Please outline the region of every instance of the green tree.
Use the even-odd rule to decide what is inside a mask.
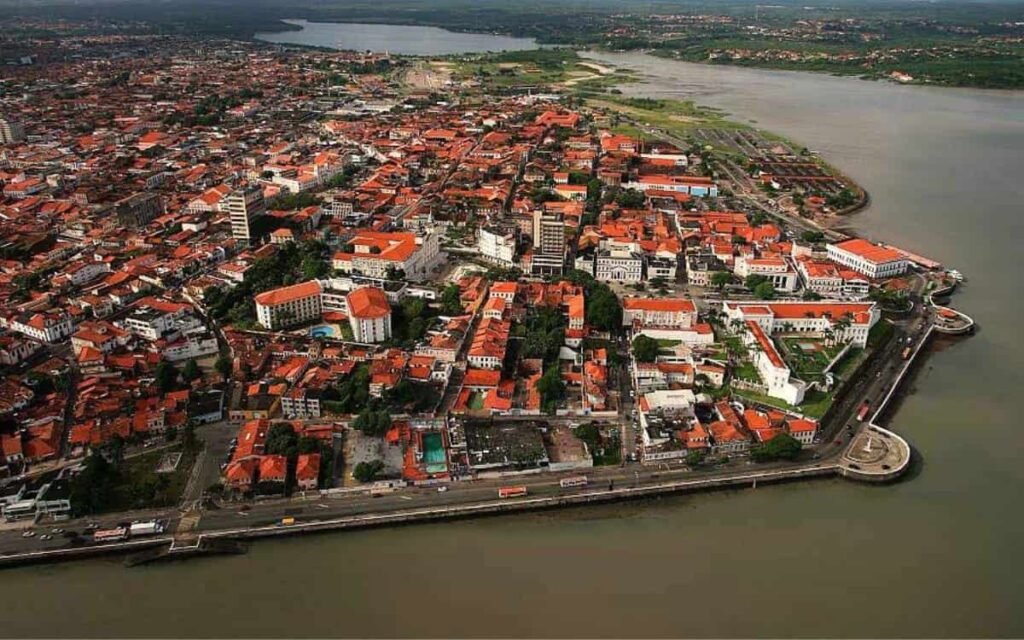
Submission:
[[[233,369],[233,363],[231,358],[226,354],[221,354],[215,362],[215,368],[225,381],[231,376]]]
[[[461,302],[461,292],[457,284],[451,284],[444,289],[441,297],[442,311],[445,315],[452,316],[460,315],[464,312]]]
[[[721,291],[729,284],[733,282],[733,275],[726,271],[720,271],[712,273],[710,281],[712,285]]]
[[[645,194],[641,191],[633,189],[620,190],[616,198],[617,203],[624,208],[630,209],[643,207],[645,200]]]
[[[769,300],[775,298],[775,287],[769,282],[762,282],[755,287],[754,294],[757,298],[764,300]]]
[[[702,450],[693,450],[688,453],[686,457],[686,461],[687,465],[692,467],[700,465],[704,460],[705,456],[705,452]]]
[[[763,275],[757,274],[750,274],[745,278],[744,282],[744,286],[753,291],[755,289],[761,284],[767,281],[767,277]]]
[[[554,415],[556,413],[559,401],[564,397],[565,391],[565,384],[562,378],[559,367],[555,364],[547,367],[540,379],[536,382],[536,387],[541,396],[544,411],[550,415]]]
[[[155,367],[154,375],[157,386],[161,393],[166,393],[177,388],[178,372],[174,365],[167,361],[162,361]]]
[[[290,458],[295,456],[298,451],[298,437],[291,424],[287,423],[276,423],[271,426],[267,434],[264,446],[264,450],[267,454],[274,455],[283,455]]]
[[[821,243],[824,239],[824,233],[820,231],[807,230],[802,233],[800,237],[801,240],[806,243]]]
[[[182,376],[186,382],[191,382],[202,377],[202,373],[198,365],[194,359],[189,359],[186,363],[182,371]]]
[[[327,263],[318,255],[307,255],[303,257],[300,268],[301,274],[303,280],[311,280],[321,278],[325,276],[329,273],[330,269]]]
[[[790,435],[786,433],[782,433],[777,435],[767,442],[761,445],[754,447],[751,451],[751,458],[757,462],[767,462],[782,459],[792,461],[799,455],[802,449],[802,444]]]
[[[588,292],[585,310],[586,321],[594,328],[603,331],[617,331],[621,329],[622,315],[622,306],[617,296],[606,285],[600,284],[595,286]]]
[[[658,341],[645,335],[639,335],[633,341],[632,348],[635,359],[640,362],[654,362],[657,358],[660,348]]]
[[[361,462],[356,465],[352,475],[357,481],[365,483],[373,481],[384,469],[384,463],[378,459],[370,462]]]

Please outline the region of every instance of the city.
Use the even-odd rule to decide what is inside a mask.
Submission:
[[[591,99],[557,83],[544,92],[498,86],[386,54],[314,52],[233,42],[122,37],[66,41],[78,54],[68,62],[13,68],[2,103],[3,271],[2,359],[4,563],[58,558],[172,542],[169,553],[200,551],[218,537],[243,538],[354,524],[371,516],[401,521],[520,509],[826,474],[879,482],[899,477],[912,457],[907,441],[875,424],[931,333],[967,334],[974,320],[942,304],[963,277],[924,257],[837,231],[827,223],[865,204],[864,191],[804,150],[735,125],[701,128],[689,139],[644,121],[635,110],[665,105]],[[423,88],[424,75],[435,74],[452,97]],[[142,47],[147,56],[110,55]],[[529,74],[529,61],[505,67]]]

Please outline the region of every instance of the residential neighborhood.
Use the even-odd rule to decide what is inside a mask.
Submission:
[[[215,508],[243,519],[255,502],[358,495],[376,498],[406,489],[434,488],[439,502],[450,487],[502,482],[499,498],[526,495],[520,481],[561,483],[563,473],[609,474],[664,466],[693,475],[805,463],[849,445],[857,376],[908,348],[923,317],[954,325],[965,320],[950,308],[935,315],[920,297],[956,283],[939,265],[894,247],[809,226],[808,221],[767,203],[779,190],[805,195],[806,183],[776,181],[756,200],[736,196],[739,184],[711,169],[706,147],[624,129],[618,116],[564,92],[500,91],[450,80],[450,96],[412,87],[405,81],[408,61],[388,54],[311,51],[224,41],[182,50],[171,37],[154,42],[147,56],[111,57],[124,43],[117,39],[82,44],[82,52],[60,64],[12,67],[0,105],[9,130],[0,149],[0,367],[0,432],[3,517],[12,522],[178,507],[187,533]],[[782,169],[784,157],[752,157],[750,181],[763,181],[767,165]]]

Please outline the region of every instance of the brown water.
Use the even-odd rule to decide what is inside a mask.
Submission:
[[[926,365],[892,424],[917,447],[924,461],[915,478],[891,487],[868,487],[835,480],[552,513],[310,537],[255,544],[248,555],[128,570],[112,559],[0,572],[0,635],[23,636],[1024,636],[1024,516],[1019,509],[1024,438],[1015,402],[1021,395],[1024,354],[1019,340],[1022,284],[1017,243],[1024,239],[1024,94],[905,87],[823,76],[695,66],[636,56],[601,56],[639,70],[659,73],[658,83],[628,89],[654,95],[691,96],[794,138],[821,152],[871,191],[874,205],[855,219],[861,229],[961,269],[971,279],[955,301],[981,323],[981,332],[938,353]]]

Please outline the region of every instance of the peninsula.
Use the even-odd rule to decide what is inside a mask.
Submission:
[[[102,553],[145,551],[137,562],[241,549],[232,543],[250,538],[533,509],[840,475],[855,481],[886,482],[899,478],[912,464],[911,444],[885,426],[903,384],[935,336],[970,334],[974,321],[945,304],[963,275],[877,239],[853,237],[834,224],[866,203],[865,191],[804,147],[692,103],[625,96],[619,87],[630,75],[555,49],[423,59],[376,53],[331,52],[192,36],[86,34],[91,25],[60,24],[68,33],[40,48],[38,61],[12,68],[0,100],[2,223],[0,443],[4,454],[0,564],[58,560]]]

